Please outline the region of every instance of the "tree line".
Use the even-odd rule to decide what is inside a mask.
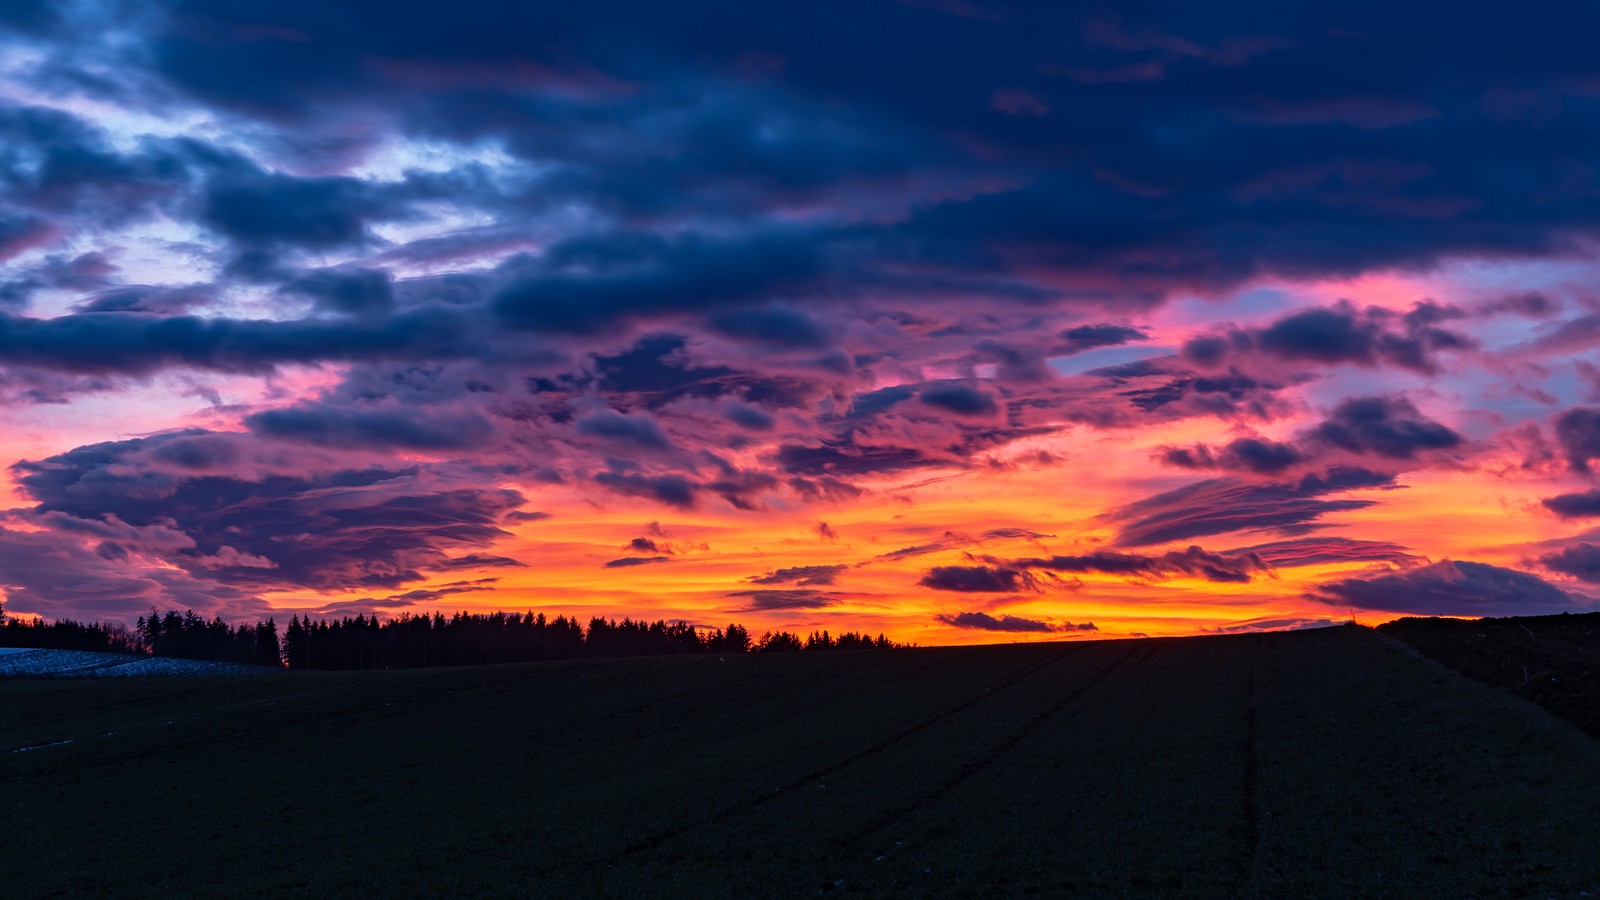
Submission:
[[[431,667],[605,657],[711,653],[776,652],[898,648],[882,634],[811,632],[805,637],[786,631],[768,632],[756,638],[741,624],[705,630],[687,623],[592,617],[585,627],[576,617],[507,613],[404,614],[383,619],[376,615],[319,619],[295,614],[281,633],[274,619],[234,626],[217,617],[209,620],[195,613],[152,610],[130,630],[120,625],[7,617],[0,602],[0,646],[117,652],[307,669],[339,670]]]
[[[143,654],[147,652],[136,636],[119,624],[94,622],[82,623],[69,619],[65,619],[49,622],[37,617],[29,619],[6,616],[0,602],[0,647],[54,649]]]

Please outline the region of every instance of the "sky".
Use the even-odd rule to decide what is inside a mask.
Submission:
[[[1594,610],[1600,593],[1600,261],[1599,7],[1575,3],[1133,2],[1111,5],[935,0],[749,3],[217,0],[165,4],[12,0],[0,6],[0,582],[8,613],[128,622],[156,606],[230,619],[501,609],[877,634],[925,645],[1232,632],[1422,615],[1494,616]]]

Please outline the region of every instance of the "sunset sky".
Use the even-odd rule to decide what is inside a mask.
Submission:
[[[1233,631],[1411,614],[1510,615],[1594,609],[1600,590],[1600,257],[1600,6],[1563,3],[992,3],[987,0],[851,0],[804,3],[330,3],[325,0],[216,0],[167,4],[11,0],[0,7],[0,574],[8,613],[130,622],[154,605],[244,621],[274,616],[501,609],[873,633],[928,644]]]

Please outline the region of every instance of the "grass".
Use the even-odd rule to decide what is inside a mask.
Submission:
[[[902,651],[617,660],[466,669],[107,682],[0,682],[0,808],[10,825],[3,881],[8,896],[282,894],[724,896],[883,893],[956,896],[1040,894],[1235,896],[1530,896],[1600,887],[1600,751],[1595,742],[1531,706],[1452,674],[1363,628],[1285,634]]]

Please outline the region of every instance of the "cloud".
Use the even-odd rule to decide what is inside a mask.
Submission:
[[[325,177],[305,178],[257,171],[225,175],[210,182],[202,196],[198,220],[244,247],[269,247],[290,246],[312,250],[325,250],[366,244],[374,239],[367,226],[373,221],[401,216],[403,209],[367,180],[348,177]]]
[[[1375,500],[1324,499],[1327,495],[1392,486],[1394,475],[1353,467],[1334,467],[1323,473],[1309,473],[1294,481],[1259,484],[1231,478],[1219,478],[1198,482],[1120,507],[1107,514],[1108,519],[1119,526],[1115,543],[1122,547],[1139,547],[1238,531],[1282,530],[1310,524],[1328,514],[1371,507]]]
[[[834,565],[812,565],[780,568],[763,576],[753,576],[747,579],[750,583],[764,585],[791,584],[807,586],[832,585],[840,573],[849,568],[849,565],[838,564]]]
[[[1222,470],[1277,477],[1294,468],[1351,455],[1410,461],[1427,452],[1454,449],[1464,443],[1458,433],[1427,418],[1405,397],[1355,397],[1340,402],[1326,420],[1300,432],[1292,443],[1252,437],[1236,438],[1220,448],[1198,443],[1189,447],[1165,447],[1158,457],[1170,466],[1194,470]]]
[[[402,449],[420,451],[458,451],[480,447],[490,440],[496,426],[479,411],[471,408],[421,407],[396,403],[376,404],[337,404],[324,402],[302,404],[288,408],[266,410],[246,416],[243,423],[253,432],[280,439],[341,448]]]
[[[1229,555],[1210,553],[1195,545],[1185,549],[1152,556],[1104,550],[1085,555],[1019,559],[1011,561],[1010,565],[1021,568],[1063,572],[1112,574],[1140,579],[1155,580],[1187,576],[1222,583],[1250,583],[1253,574],[1271,571],[1261,557],[1241,550]]]
[[[1452,449],[1463,443],[1461,437],[1449,428],[1425,418],[1410,401],[1399,397],[1361,397],[1342,401],[1325,422],[1311,430],[1311,437],[1352,453],[1408,460],[1422,451]]]
[[[137,528],[160,526],[187,535],[192,548],[166,547],[143,538],[128,541],[128,548],[204,578],[250,590],[280,590],[299,586],[327,590],[394,586],[421,579],[426,571],[453,568],[452,551],[485,547],[506,534],[495,523],[524,501],[515,491],[432,484],[413,471],[373,468],[292,474],[249,471],[272,449],[257,445],[251,436],[188,431],[84,446],[40,461],[24,461],[12,467],[18,485],[38,503],[26,513],[59,530],[113,518]],[[282,461],[289,472],[306,464],[306,458]]]
[[[1532,574],[1481,563],[1449,560],[1403,572],[1368,578],[1351,578],[1320,585],[1307,593],[1308,598],[1331,606],[1428,616],[1517,616],[1554,614],[1582,609],[1590,604]]]
[[[1590,460],[1600,457],[1600,409],[1584,407],[1574,407],[1559,414],[1554,420],[1557,442],[1573,471],[1588,472]]]
[[[508,327],[548,333],[591,334],[629,320],[647,321],[686,311],[705,313],[763,299],[771,292],[805,285],[820,276],[824,268],[814,235],[777,231],[730,238],[705,236],[691,232],[669,238],[643,233],[628,233],[572,239],[551,250],[525,274],[500,291],[491,302],[494,313]],[[724,325],[756,335],[772,325],[754,322],[749,312]],[[597,272],[588,265],[597,257],[622,264]]]
[[[1238,438],[1216,451],[1204,445],[1198,445],[1188,448],[1167,448],[1160,456],[1168,464],[1187,469],[1221,469],[1274,475],[1304,461],[1303,453],[1293,445],[1257,438]]]
[[[1551,4],[1488,19],[1249,0],[1205,9],[1169,4],[1104,12],[1071,4],[821,2],[800,7],[568,7],[461,0],[444,17],[418,6],[278,0],[197,0],[173,10],[107,2],[2,6],[12,100],[0,103],[0,405],[73,404],[90,391],[117,413],[102,424],[78,405],[41,418],[150,435],[130,443],[41,432],[18,474],[29,520],[10,525],[142,572],[129,597],[177,577],[216,608],[282,589],[401,591],[472,558],[489,565],[502,528],[545,516],[517,510],[521,491],[558,504],[585,502],[789,522],[849,521],[852,541],[869,539],[861,505],[922,501],[921,477],[973,496],[1048,459],[1072,459],[1099,476],[1096,454],[1168,439],[1164,459],[1207,480],[1133,501],[1106,484],[1114,549],[1065,559],[1132,566],[1142,578],[1255,576],[1233,553],[1175,562],[1165,550],[1220,535],[1259,534],[1262,561],[1406,562],[1387,542],[1287,546],[1394,487],[1396,474],[1495,449],[1455,430],[1529,414],[1488,394],[1482,372],[1580,404],[1568,354],[1600,345],[1577,275],[1540,269],[1600,237],[1591,155],[1600,123],[1591,35],[1600,12]],[[1461,259],[1494,269],[1482,284],[1528,282],[1400,308],[1389,275],[1429,271],[1450,282]],[[1555,446],[1576,472],[1600,456],[1600,412],[1579,405],[1555,417]],[[1010,539],[974,519],[939,525],[883,562]],[[1108,348],[1151,358],[1069,375],[1060,358]],[[1389,383],[1395,377],[1463,408],[1424,416]],[[948,584],[1021,583],[1025,573],[987,563]],[[1332,406],[1327,422],[1302,422],[1307,402]],[[1548,508],[1575,516],[1583,495],[1562,495]],[[807,568],[774,556],[772,574]]]
[[[1353,365],[1368,367],[1390,365],[1426,374],[1436,373],[1439,351],[1472,349],[1475,345],[1469,338],[1440,326],[1442,322],[1466,316],[1466,312],[1424,301],[1403,315],[1376,305],[1362,310],[1345,300],[1332,306],[1293,312],[1261,328],[1236,328],[1220,333],[1192,338],[1180,350],[1185,361],[1210,370],[1259,354],[1286,364]]]
[[[477,326],[456,309],[417,306],[373,323],[314,320],[270,321],[115,312],[87,312],[45,319],[0,314],[0,363],[11,366],[81,374],[143,375],[169,368],[187,368],[225,372],[265,374],[282,365],[345,361],[440,359],[470,357],[477,349],[471,335]]]
[[[647,475],[619,473],[600,473],[593,478],[596,482],[620,494],[645,497],[678,509],[692,509],[697,503],[697,496],[702,487],[682,475],[668,474],[651,476]]]
[[[204,306],[214,300],[215,291],[206,285],[167,287],[140,285],[121,285],[116,288],[100,291],[72,305],[74,313],[103,313],[110,312],[143,313],[158,315],[174,315],[186,313],[193,307]]]
[[[1039,590],[1034,578],[1025,570],[1002,565],[990,566],[944,566],[932,568],[917,582],[923,586],[936,590],[960,592],[1011,592]]]
[[[992,395],[967,385],[945,383],[927,386],[918,395],[919,401],[925,405],[961,416],[972,417],[993,417],[998,411],[998,406]]]
[[[1070,355],[1090,350],[1122,345],[1130,342],[1151,340],[1145,331],[1130,326],[1113,324],[1078,325],[1060,332],[1059,337],[1063,343],[1059,349],[1060,355]]]
[[[923,544],[898,549],[876,556],[877,560],[898,560],[982,544],[989,541],[1012,540],[1036,541],[1053,536],[1015,527],[998,527],[984,530],[976,535],[953,531],[946,531],[936,540]]]
[[[358,608],[372,609],[376,608],[403,609],[417,604],[435,601],[454,595],[495,590],[498,579],[490,578],[466,582],[454,582],[431,588],[421,588],[380,598],[372,597],[326,605],[319,613],[331,615],[353,612]]]
[[[601,410],[578,420],[576,424],[576,433],[606,439],[641,449],[663,451],[671,449],[671,443],[656,422],[644,415],[631,415],[609,410]]]
[[[963,629],[1024,633],[1033,632],[1092,632],[1098,630],[1092,622],[1077,624],[1069,623],[1057,623],[1003,614],[997,618],[987,613],[976,611],[953,614],[940,614],[935,616],[936,620],[944,624]]]
[[[614,559],[604,563],[603,568],[625,568],[651,564],[673,562],[672,558],[668,556],[655,556],[651,557],[630,557]]]
[[[391,312],[396,303],[393,277],[390,272],[377,268],[350,267],[313,270],[287,282],[282,289],[285,293],[299,294],[311,298],[319,310],[355,316],[380,316]]]
[[[1542,505],[1564,519],[1600,516],[1600,489],[1591,489],[1583,492],[1563,494],[1541,500]]]
[[[709,323],[712,330],[724,335],[784,349],[814,349],[826,347],[829,342],[826,328],[816,319],[800,311],[781,307],[732,311],[712,317]]]
[[[526,564],[510,557],[480,554],[468,554],[463,556],[447,559],[433,567],[442,571],[490,568],[526,567]]]
[[[826,608],[839,604],[843,599],[835,594],[809,589],[753,589],[730,592],[727,596],[746,600],[740,611],[773,611]]]
[[[1273,568],[1364,562],[1383,562],[1401,566],[1417,565],[1427,561],[1422,557],[1408,553],[1404,546],[1388,542],[1362,540],[1331,536],[1312,536],[1254,545],[1227,552],[1230,554],[1257,556],[1264,564]]]
[[[1340,626],[1342,622],[1332,619],[1308,617],[1265,617],[1220,625],[1213,629],[1206,629],[1219,634],[1257,633],[1276,631],[1293,631]]]
[[[46,616],[129,622],[155,605],[247,615],[266,608],[249,590],[222,584],[202,574],[195,575],[164,565],[160,551],[134,553],[126,543],[87,540],[69,531],[23,531],[0,526],[0,584],[11,612],[32,611]]]

